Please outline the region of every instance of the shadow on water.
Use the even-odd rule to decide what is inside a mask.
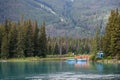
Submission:
[[[120,78],[120,64],[114,63],[116,64],[106,64],[102,63],[88,62],[72,62],[56,61],[50,61],[46,62],[4,62],[0,62],[0,80],[119,80]]]

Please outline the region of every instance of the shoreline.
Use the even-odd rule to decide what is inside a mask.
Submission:
[[[30,57],[26,58],[16,58],[4,59],[0,59],[0,62],[31,62],[34,61],[32,62],[37,61],[63,61],[71,58],[73,57],[65,57],[51,58],[45,58],[33,57]]]
[[[47,58],[33,57],[29,57],[27,58],[16,58],[4,59],[0,59],[0,62],[30,62],[43,61],[64,61],[68,59],[75,58],[73,57],[59,57],[53,58],[55,57],[51,58]],[[109,63],[120,63],[120,60],[112,59],[106,59],[102,60],[95,60],[97,61],[88,60],[88,62],[96,62]]]
[[[112,59],[107,59],[103,60],[98,60],[94,62],[98,62],[109,63],[120,63],[120,60]]]

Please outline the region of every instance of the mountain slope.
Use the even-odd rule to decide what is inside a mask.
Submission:
[[[44,20],[47,24],[47,34],[51,36],[68,36],[81,37],[92,36],[94,33],[97,23],[98,25],[102,22],[104,22],[103,25],[104,26],[108,18],[110,10],[112,9],[119,8],[120,6],[120,1],[118,0],[0,0],[0,22],[4,22],[4,21],[6,17],[11,20],[15,20],[13,21],[19,20],[22,15],[24,15],[25,19],[29,19],[30,18],[34,20],[37,20],[40,25]]]

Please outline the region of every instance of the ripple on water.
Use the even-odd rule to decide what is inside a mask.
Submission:
[[[105,75],[99,74],[79,74],[66,72],[64,73],[50,74],[43,74],[30,77],[27,77],[24,79],[29,80],[119,80],[120,79],[120,75],[118,74],[109,74]]]

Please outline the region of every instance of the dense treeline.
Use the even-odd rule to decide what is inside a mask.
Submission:
[[[98,51],[103,51],[105,54],[105,56],[103,57],[111,59],[114,58],[120,59],[120,12],[119,14],[118,9],[114,10],[112,10],[107,23],[105,28],[105,32],[102,36],[101,34],[100,30],[101,32],[100,25],[97,29],[96,34],[94,38],[92,40],[92,48],[93,46],[92,51],[93,54],[94,52],[95,56]]]
[[[108,20],[108,22],[106,26],[105,33],[103,39],[104,40],[103,43],[103,50],[106,54],[106,56],[117,57],[115,58],[120,58],[120,12],[119,14],[118,9],[114,10],[112,10],[110,16]]]
[[[65,37],[57,38],[49,38],[48,36],[48,52],[49,50],[48,54],[50,54],[54,55],[58,54],[62,55],[60,54],[66,54],[70,52],[71,52],[77,55],[80,54],[86,54],[90,53],[90,43],[89,45],[90,41],[89,39],[78,39],[74,38],[76,39],[72,38],[63,38]]]
[[[80,39],[66,38],[62,37],[56,38],[47,37],[45,29],[45,24],[44,22],[40,27],[40,29],[37,24],[37,21],[27,20],[24,21],[22,18],[20,21],[16,22],[14,22],[6,20],[5,23],[1,24],[0,25],[0,57],[2,58],[6,58],[23,57],[36,57],[34,56],[42,57],[46,57],[46,55],[58,55],[67,54],[69,52],[74,52],[75,54],[82,53],[80,54],[86,53],[86,54],[90,52],[90,44],[87,44],[91,41],[88,39]]]
[[[39,29],[36,21],[34,22],[30,20],[23,21],[25,20],[21,20],[18,22],[14,22],[6,20],[5,23],[0,25],[0,57],[3,58],[21,57],[26,57],[37,56],[46,57],[46,54],[45,56],[47,49],[46,51],[47,47],[47,40],[45,30],[45,23],[42,24],[40,29]]]
[[[85,39],[77,38],[59,37],[51,37],[46,35],[45,24],[44,22],[39,28],[37,21],[27,20],[25,20],[21,19],[20,21],[16,22],[14,22],[6,20],[5,23],[1,24],[0,25],[0,58],[5,58],[24,57],[34,57],[36,56],[41,57],[45,57],[48,55],[62,55],[71,53],[80,54],[93,54],[95,58],[95,56],[97,52],[102,51],[105,53],[105,57],[109,57],[110,58],[115,57],[119,59],[120,53],[120,13],[117,11],[119,10],[112,10],[107,24],[105,28],[105,33],[102,32],[102,35],[101,32],[101,24],[97,26],[96,32],[94,37],[90,38],[83,38]]]

